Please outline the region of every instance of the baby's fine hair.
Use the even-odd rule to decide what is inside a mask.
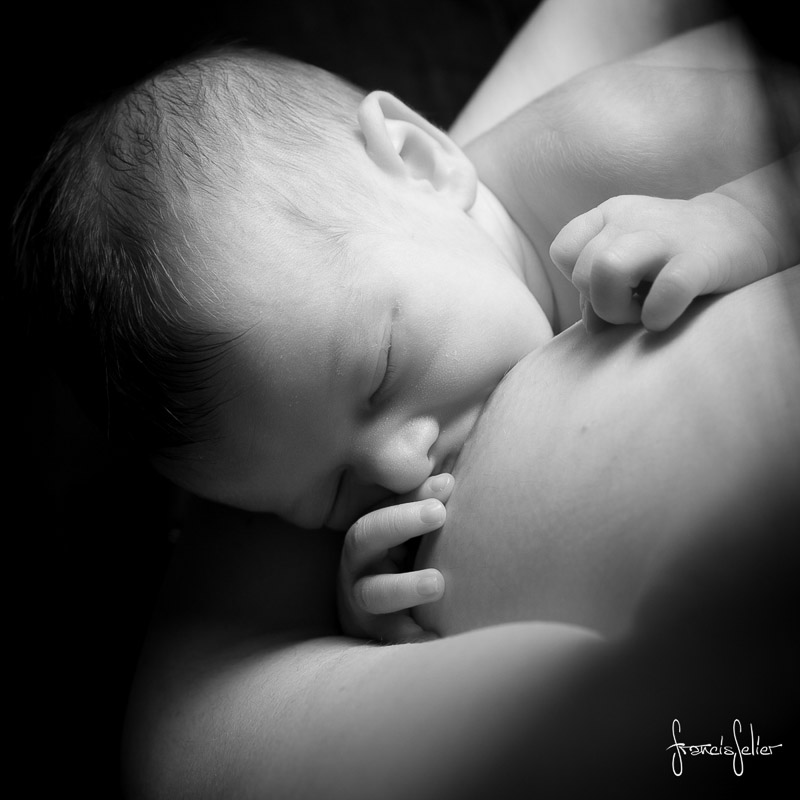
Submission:
[[[204,221],[188,211],[187,196],[214,198],[225,192],[242,191],[236,180],[255,143],[261,168],[295,176],[307,174],[306,191],[314,192],[312,158],[353,133],[357,105],[364,94],[326,71],[257,50],[226,46],[178,61],[72,119],[57,137],[20,202],[14,220],[14,251],[23,296],[30,307],[31,333],[55,359],[54,366],[110,440],[149,455],[179,455],[181,446],[213,437],[214,375],[224,368],[225,354],[240,333],[195,312],[180,283],[200,256],[186,232],[202,229]],[[284,189],[276,193],[275,205],[306,221]]]

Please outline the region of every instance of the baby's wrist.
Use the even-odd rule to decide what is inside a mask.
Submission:
[[[750,195],[737,191],[735,184],[727,184],[694,199],[710,205],[724,216],[727,224],[723,232],[727,240],[731,232],[735,232],[737,241],[749,241],[758,245],[757,255],[762,255],[767,275],[779,269],[782,257],[780,245],[772,231],[764,222],[757,206]],[[755,256],[742,250],[742,255]]]

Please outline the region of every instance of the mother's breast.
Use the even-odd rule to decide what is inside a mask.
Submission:
[[[443,600],[416,610],[419,623],[444,635],[490,624],[531,619],[578,623],[612,634],[626,629],[644,591],[669,575],[669,564],[693,552],[718,547],[721,558],[737,537],[756,536],[764,514],[784,504],[796,511],[796,486],[800,484],[800,330],[796,328],[800,298],[800,267],[698,306],[667,334],[654,335],[633,327],[616,327],[590,337],[577,325],[520,362],[494,393],[455,468],[456,488],[448,506],[448,523],[441,533],[423,539],[416,564],[441,568],[447,584]]]

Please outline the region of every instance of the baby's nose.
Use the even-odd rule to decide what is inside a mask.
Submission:
[[[430,474],[432,465],[429,453],[439,434],[439,427],[437,421],[427,416],[406,421],[398,425],[380,425],[364,436],[359,449],[359,456],[354,466],[355,474],[361,481],[378,485],[396,494],[402,494],[418,487]]]

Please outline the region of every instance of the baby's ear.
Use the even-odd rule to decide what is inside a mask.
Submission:
[[[477,188],[477,176],[473,165],[457,145],[444,133],[388,92],[377,91],[369,94],[361,103],[358,112],[359,126],[364,137],[367,154],[378,167],[390,175],[428,183],[438,192],[444,194],[466,211],[474,205]]]

